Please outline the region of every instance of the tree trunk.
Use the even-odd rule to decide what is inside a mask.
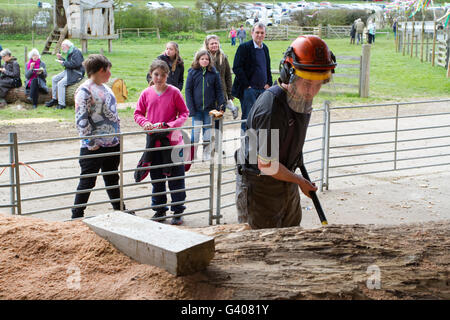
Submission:
[[[449,273],[450,257],[450,221],[443,221],[424,224],[389,226],[357,225],[334,225],[312,230],[303,230],[299,227],[242,231],[229,229],[233,226],[216,226],[209,229],[196,229],[196,231],[210,235],[216,235],[216,255],[207,269],[202,282],[218,287],[232,290],[232,299],[423,299],[450,299]]]
[[[128,92],[125,83],[122,79],[116,78],[111,78],[106,85],[111,88],[115,96],[118,103],[124,102],[127,98]],[[26,99],[25,90],[24,86],[19,88],[11,89],[7,94],[6,98],[7,103],[13,103],[18,100],[22,102],[28,103]],[[85,80],[77,83],[66,88],[66,106],[75,106],[74,97],[75,93],[78,88]],[[51,99],[51,89],[49,89],[49,94],[44,94],[40,93],[39,95],[38,104],[43,104]]]

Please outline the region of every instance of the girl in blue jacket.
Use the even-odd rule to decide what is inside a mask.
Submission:
[[[221,111],[225,111],[225,101],[222,90],[220,76],[214,67],[210,55],[207,50],[200,50],[196,55],[191,67],[188,71],[185,90],[186,102],[191,117],[193,117],[193,126],[210,125],[212,120],[208,113],[214,109]],[[192,129],[191,139],[191,143],[198,143],[200,139],[200,127]],[[203,142],[210,142],[210,128],[203,127]],[[209,144],[203,146],[203,159],[208,161],[210,149]],[[197,146],[194,149],[194,160],[196,157]]]

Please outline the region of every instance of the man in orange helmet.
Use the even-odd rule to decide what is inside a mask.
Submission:
[[[253,229],[298,226],[301,220],[301,208],[298,187],[307,197],[311,191],[316,191],[318,187],[294,171],[303,164],[302,151],[311,114],[313,98],[319,91],[322,85],[330,80],[336,66],[335,58],[324,41],[315,35],[300,36],[291,43],[280,63],[280,77],[277,84],[265,91],[256,101],[247,118],[247,130],[244,143],[236,153],[237,173],[236,203],[239,222],[247,222]]]

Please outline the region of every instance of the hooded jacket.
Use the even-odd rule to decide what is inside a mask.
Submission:
[[[187,106],[189,110],[190,116],[194,116],[197,111],[210,110],[216,109],[219,110],[225,110],[225,101],[222,90],[220,77],[215,68],[213,66],[209,72],[207,68],[189,69],[186,84],[185,93]]]
[[[5,71],[4,72],[0,74],[0,79],[2,80],[2,84],[6,84],[9,88],[19,87],[22,85],[17,85],[20,80],[20,67],[16,57],[12,57],[9,61],[5,63],[4,67]]]

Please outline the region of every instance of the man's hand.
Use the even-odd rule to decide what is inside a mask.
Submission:
[[[58,59],[61,59],[62,55],[59,53],[56,54],[56,55]]]
[[[300,181],[297,183],[299,186],[301,190],[307,197],[311,198],[310,194],[308,194],[312,191],[317,191],[318,189],[316,185],[315,187],[315,183],[312,183],[302,177],[299,177]]]
[[[270,87],[269,83],[268,85],[267,83],[264,87],[265,90],[269,89]]]

